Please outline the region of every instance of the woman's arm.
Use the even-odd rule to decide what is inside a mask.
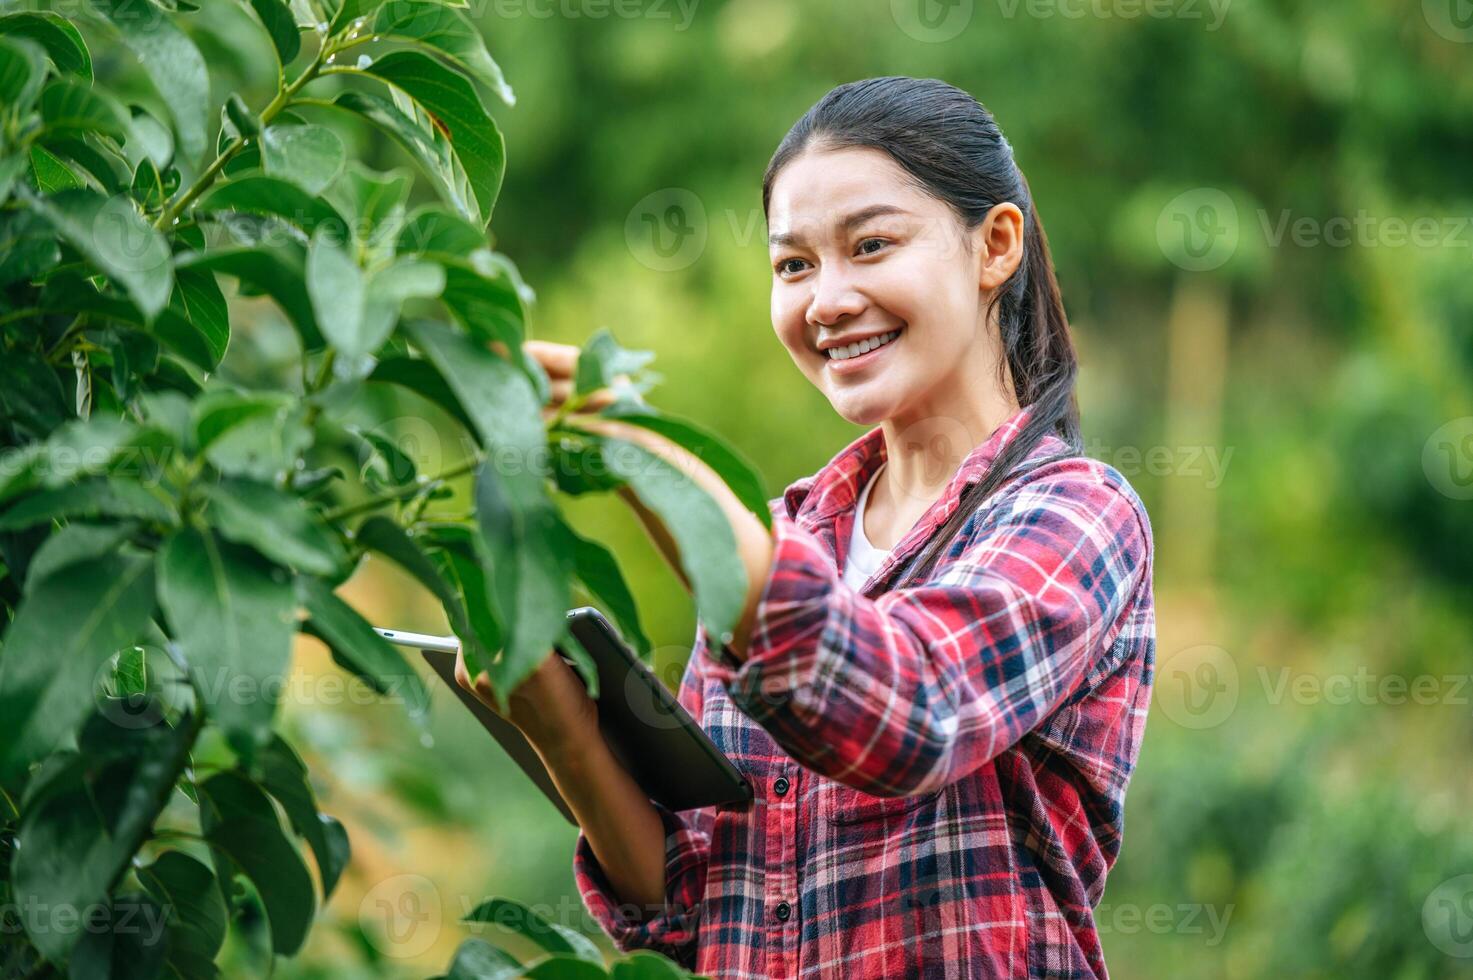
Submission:
[[[979,768],[1034,730],[1090,678],[1101,680],[1132,659],[1103,715],[1077,720],[1108,741],[1123,713],[1140,709],[1138,686],[1149,682],[1152,629],[1149,598],[1136,605],[1141,590],[1150,588],[1151,542],[1143,506],[1118,473],[1093,460],[1074,459],[1040,467],[1007,494],[954,561],[932,580],[869,598],[845,584],[817,536],[782,514],[775,519],[776,554],[771,581],[763,593],[744,661],[737,663],[712,654],[707,670],[722,681],[733,700],[799,762],[830,778],[875,795],[898,796],[933,790]],[[1102,748],[1094,764],[1102,781],[1122,779],[1115,753]],[[1113,643],[1128,628],[1130,643]]]
[[[509,697],[506,717],[532,744],[589,842],[621,900],[643,908],[660,907],[665,893],[665,831],[655,808],[638,784],[611,752],[597,725],[597,706],[571,667],[552,651],[544,661]],[[461,650],[456,663],[456,682],[500,714],[487,673],[483,673],[472,682]]]
[[[715,470],[693,453],[659,434],[639,426],[609,418],[574,415],[569,421],[580,428],[635,443],[680,470],[717,502],[733,529],[739,556],[747,573],[748,588],[742,614],[733,630],[733,640],[726,646],[738,660],[743,660],[760,596],[772,570],[774,550],[772,536],[763,522],[746,507]],[[617,493],[633,510],[662,555],[688,590],[692,587],[683,570],[678,545],[660,518],[644,504],[627,484],[618,488]]]

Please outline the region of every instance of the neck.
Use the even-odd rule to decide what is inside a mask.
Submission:
[[[966,457],[985,441],[1021,407],[1012,392],[989,386],[963,404],[944,406],[933,405],[882,422],[886,451],[886,464],[879,474],[879,481],[885,485],[885,494],[890,500],[911,502],[914,506],[924,508],[938,499]]]

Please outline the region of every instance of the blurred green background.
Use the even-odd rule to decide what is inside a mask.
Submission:
[[[531,334],[574,344],[606,325],[625,346],[657,351],[655,403],[719,431],[760,467],[772,497],[858,436],[805,381],[771,331],[760,172],[787,128],[834,84],[881,74],[936,76],[970,91],[995,113],[1035,191],[1082,358],[1081,398],[1087,449],[1128,476],[1152,515],[1159,637],[1155,699],[1127,808],[1125,844],[1097,917],[1113,976],[1443,978],[1473,974],[1473,787],[1467,763],[1473,743],[1473,601],[1473,25],[1466,0],[1310,4],[1257,0],[852,0],[796,4],[779,0],[469,0],[519,100],[493,108],[507,137],[509,170],[491,229],[538,294]],[[444,968],[463,933],[456,920],[484,896],[504,894],[590,930],[570,876],[574,833],[442,688],[428,732],[414,728],[397,707],[346,695],[324,650],[304,640],[286,725],[311,762],[325,808],[349,825],[356,857],[304,955],[278,969],[278,977],[424,976]],[[613,547],[640,602],[662,676],[675,687],[695,634],[690,600],[620,503],[566,500],[574,524]],[[214,4],[190,23],[221,78],[252,94],[272,84],[266,39],[234,5]],[[444,633],[446,624],[426,596],[383,564],[366,566],[345,593],[376,622]],[[270,369],[292,342],[268,306],[241,299],[243,319],[225,369],[239,376]],[[383,421],[431,473],[460,457],[423,403],[385,404]],[[361,132],[357,150],[376,167],[406,165],[396,148]],[[685,230],[659,224],[670,203],[683,207]]]

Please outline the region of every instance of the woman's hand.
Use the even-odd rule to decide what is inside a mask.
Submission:
[[[543,410],[544,422],[553,417],[574,392],[576,366],[580,349],[573,345],[530,339],[523,342],[523,351],[539,362],[548,375],[550,383],[550,402]],[[581,408],[589,413],[595,413],[616,401],[616,396],[610,388],[603,388],[591,393]],[[499,341],[492,341],[491,348],[503,357],[508,355],[506,346]],[[620,374],[618,378],[628,380],[628,375]]]
[[[458,647],[455,671],[456,683],[515,726],[544,754],[561,752],[565,747],[587,744],[586,738],[598,734],[597,704],[588,694],[581,678],[554,650],[508,697],[508,710],[503,712],[497,707],[494,688],[484,670],[472,681],[465,660],[463,647]]]

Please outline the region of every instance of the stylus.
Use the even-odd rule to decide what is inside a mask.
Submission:
[[[453,635],[440,636],[374,627],[376,633],[395,644],[418,649],[426,649],[454,654],[459,649],[459,639]],[[570,665],[574,665],[572,659],[560,653],[561,658]]]

